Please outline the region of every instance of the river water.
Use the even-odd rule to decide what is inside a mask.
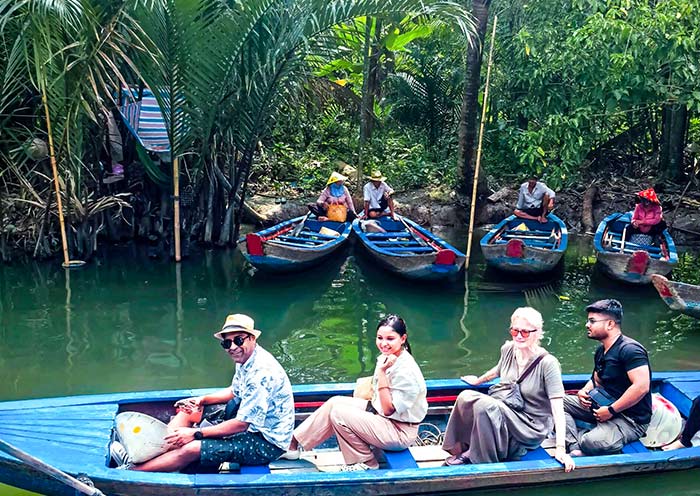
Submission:
[[[687,370],[700,368],[700,321],[669,311],[651,286],[638,288],[614,283],[597,271],[590,238],[572,239],[563,268],[544,282],[506,276],[487,269],[476,244],[468,277],[454,283],[424,285],[399,279],[376,268],[355,245],[314,270],[297,275],[274,277],[248,271],[239,253],[228,251],[203,251],[177,266],[169,260],[149,259],[138,246],[113,247],[85,267],[66,273],[57,262],[0,266],[0,396],[2,400],[106,392],[225,386],[230,380],[233,365],[212,337],[229,313],[248,313],[262,332],[260,343],[279,358],[294,383],[350,381],[372,372],[375,355],[374,334],[379,317],[394,312],[406,319],[413,353],[427,378],[442,378],[482,372],[494,365],[507,334],[510,313],[518,306],[531,305],[541,311],[545,319],[545,347],[560,360],[564,373],[589,372],[596,343],[586,339],[583,307],[592,300],[611,297],[622,301],[625,312],[623,331],[648,347],[654,370]],[[697,472],[689,472],[604,482],[566,487],[575,494],[587,494],[592,490],[630,496],[645,490],[648,494],[697,495]],[[698,256],[684,255],[678,272],[692,278],[700,273]],[[465,233],[445,233],[456,246],[464,245]],[[557,494],[562,488],[538,489],[525,494]],[[0,485],[0,495],[29,494]]]

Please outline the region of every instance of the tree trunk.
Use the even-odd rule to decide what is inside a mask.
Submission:
[[[357,182],[358,186],[362,184],[366,151],[365,149],[371,137],[372,116],[374,101],[374,95],[370,90],[371,79],[372,51],[372,45],[371,32],[374,19],[366,16],[363,77],[362,96],[360,112],[360,126],[359,147],[357,173]]]
[[[660,156],[660,169],[666,178],[675,181],[681,178],[683,173],[684,159],[683,154],[686,140],[688,124],[688,111],[686,105],[676,104],[671,104],[663,106],[662,117],[662,136]]]
[[[477,25],[478,40],[474,43],[467,46],[467,62],[464,92],[459,125],[459,157],[461,173],[460,189],[464,192],[469,192],[473,180],[476,155],[477,133],[477,123],[479,112],[478,95],[481,82],[481,73],[482,57],[486,32],[488,27],[489,7],[492,0],[472,0],[472,12]]]
[[[586,191],[583,198],[583,210],[582,221],[585,233],[591,233],[595,231],[595,226],[593,214],[593,208],[594,202],[598,194],[598,186],[591,186]]]

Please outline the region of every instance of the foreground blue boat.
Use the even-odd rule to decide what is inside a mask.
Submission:
[[[632,284],[650,284],[652,274],[668,275],[678,262],[678,256],[675,244],[668,230],[664,230],[657,243],[652,240],[651,244],[634,243],[626,240],[626,233],[631,221],[632,212],[610,214],[602,220],[596,231],[594,239],[594,247],[599,265],[606,274],[612,278]]]
[[[489,231],[480,241],[481,250],[488,264],[505,271],[528,274],[545,272],[553,270],[561,259],[568,245],[568,231],[564,222],[554,214],[548,214],[546,223],[541,223],[535,220],[523,219],[513,215],[504,219]]]
[[[166,420],[174,413],[173,402],[180,398],[203,394],[210,390],[165,391],[95,395],[0,402],[0,439],[72,475],[84,472],[105,495],[117,496],[262,495],[266,496],[331,494],[340,495],[417,494],[485,488],[520,487],[527,485],[568,482],[638,473],[688,469],[700,466],[700,447],[668,451],[650,451],[638,441],[626,446],[620,454],[576,458],[576,471],[566,474],[560,464],[542,447],[528,452],[520,461],[441,467],[444,454],[437,446],[418,446],[400,452],[388,453],[379,470],[339,473],[322,473],[318,469],[339,463],[339,454],[334,447],[309,451],[301,461],[278,460],[269,466],[246,467],[239,473],[149,473],[118,470],[109,467],[108,446],[117,413],[124,411],[139,411]],[[74,490],[0,452],[0,482],[51,496],[74,496]],[[654,373],[653,388],[674,404],[685,417],[689,413],[692,398],[700,394],[700,372]],[[426,421],[443,428],[456,395],[468,385],[458,380],[429,380],[428,385],[430,409]],[[352,394],[353,384],[296,385],[294,389],[298,421],[333,394]],[[591,376],[587,374],[564,376],[565,389],[579,389]],[[490,384],[484,384],[477,389],[485,391]]]
[[[353,223],[352,228],[362,244],[373,259],[379,262],[382,267],[401,276],[412,279],[429,280],[438,280],[454,278],[461,270],[465,261],[465,255],[460,251],[436,235],[425,229],[408,218],[396,215],[396,221],[386,216],[374,220],[384,232],[371,232],[363,229],[363,219],[356,219]]]
[[[247,261],[257,268],[269,272],[291,272],[304,270],[321,262],[330,256],[347,241],[351,231],[351,222],[320,221],[313,217],[301,216],[283,222],[255,233],[250,233],[238,240],[238,247]]]

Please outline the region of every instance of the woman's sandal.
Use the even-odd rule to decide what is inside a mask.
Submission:
[[[453,466],[465,464],[470,464],[471,462],[467,455],[467,452],[464,452],[458,455],[453,455],[445,459],[445,465],[449,466]]]

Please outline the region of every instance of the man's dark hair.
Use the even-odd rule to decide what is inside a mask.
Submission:
[[[621,303],[615,299],[604,299],[595,302],[589,305],[584,310],[589,313],[597,313],[606,315],[619,324],[622,322],[623,312]]]

